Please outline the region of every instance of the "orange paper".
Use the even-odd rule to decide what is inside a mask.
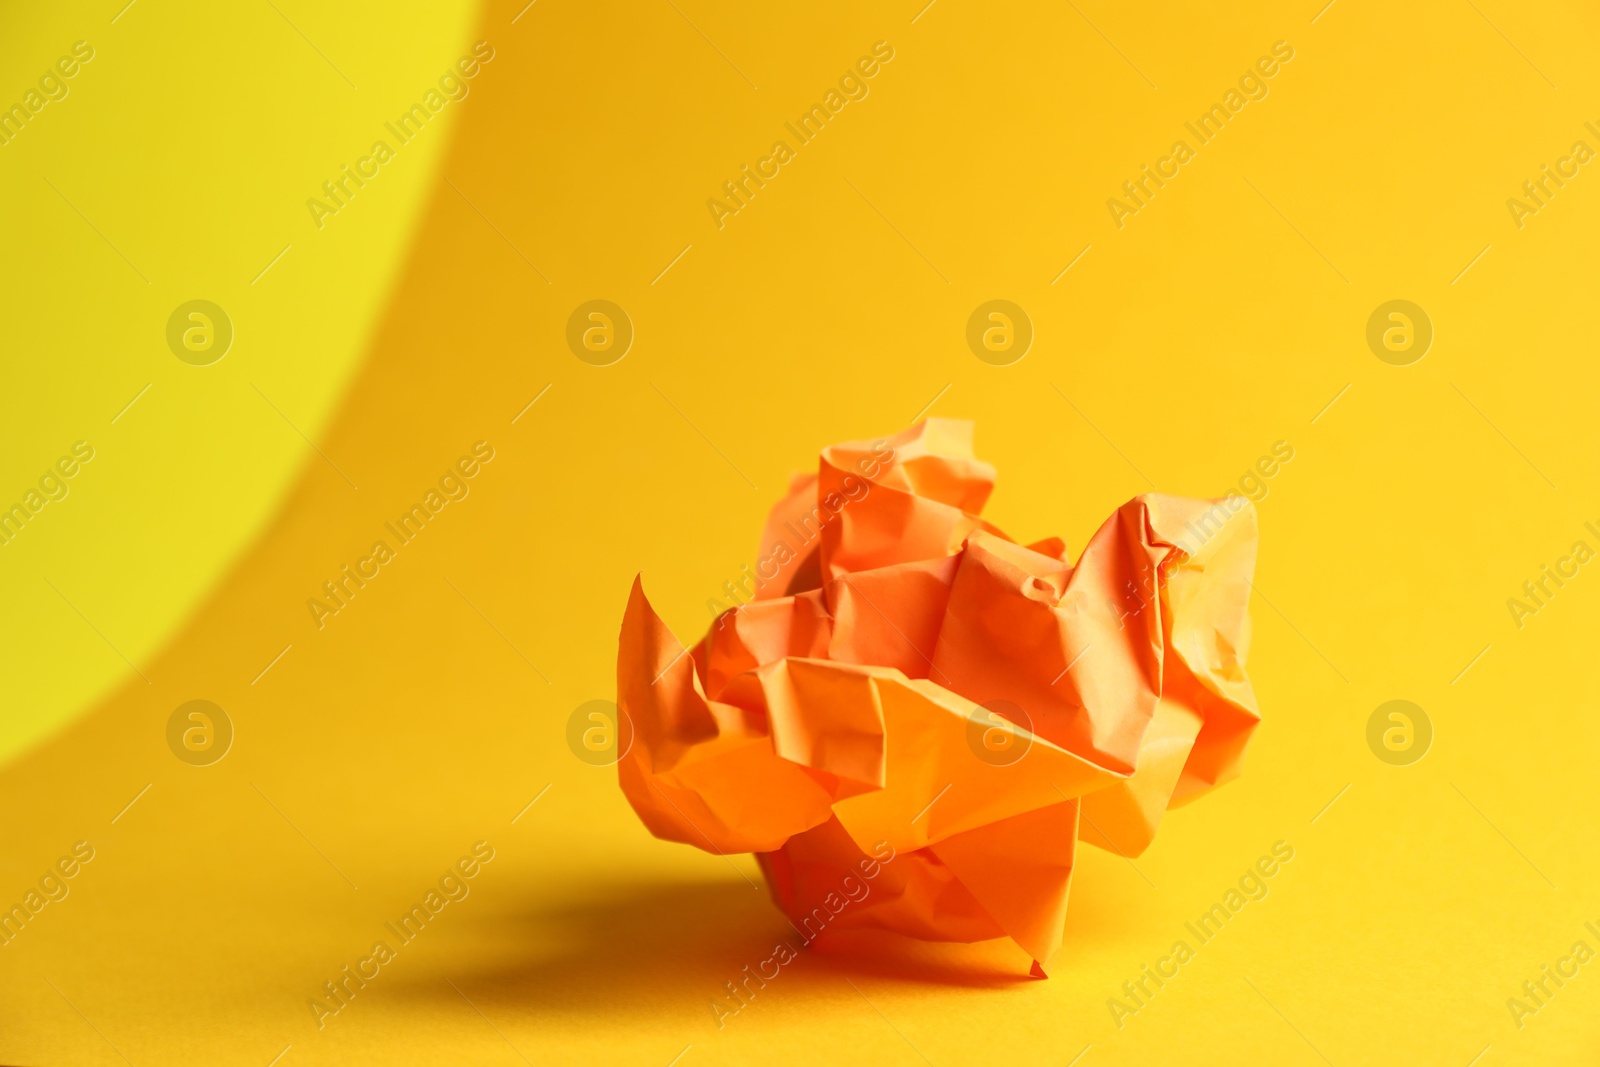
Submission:
[[[1034,974],[1060,946],[1077,841],[1135,856],[1149,846],[1163,813],[1234,777],[1259,714],[1244,668],[1256,533],[1255,509],[1240,496],[1208,501],[1157,494],[1136,496],[1107,518],[1074,564],[1057,537],[1023,546],[978,516],[994,486],[994,469],[973,455],[970,422],[933,418],[889,439],[825,448],[816,475],[798,475],[768,520],[756,566],[732,605],[688,653],[654,612],[636,578],[622,626],[618,666],[619,706],[632,723],[634,741],[619,763],[621,788],[652,834],[723,854],[755,852],[778,906],[797,924],[880,927],[923,939],[965,942],[1007,936],[1035,959]]]

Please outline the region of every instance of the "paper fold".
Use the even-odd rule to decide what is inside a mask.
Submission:
[[[831,916],[834,924],[874,926],[930,940],[968,941],[1007,935],[1040,964],[1059,948],[1077,841],[1134,857],[1150,845],[1164,811],[1233,778],[1259,715],[1245,670],[1256,537],[1255,510],[1239,496],[1211,502],[1149,493],[1123,504],[1104,522],[1074,564],[1057,537],[1021,545],[978,516],[994,485],[994,469],[974,456],[970,423],[932,418],[890,439],[825,448],[816,475],[797,475],[764,529],[750,598],[720,614],[700,643],[687,652],[657,616],[636,579],[622,626],[618,663],[619,705],[632,721],[635,741],[618,766],[624,794],[653,834],[718,853],[755,852],[780,907],[796,922],[869,862],[879,868],[866,896]]]

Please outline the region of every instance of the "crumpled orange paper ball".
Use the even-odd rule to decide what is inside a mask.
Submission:
[[[619,763],[621,789],[652,834],[721,854],[755,852],[776,903],[797,927],[873,926],[928,940],[968,942],[1006,936],[1042,965],[1060,947],[1077,842],[1135,857],[1150,844],[1163,812],[1233,777],[1259,715],[1244,667],[1250,631],[1247,609],[1257,540],[1255,509],[1240,496],[1211,501],[1156,494],[1136,496],[1104,521],[1074,564],[1060,538],[1022,545],[978,516],[994,486],[994,468],[973,456],[971,422],[932,418],[888,439],[825,448],[816,475],[798,475],[769,516],[756,563],[726,587],[737,596],[688,654],[653,610],[636,578],[621,629],[618,665],[619,706],[633,725],[633,742]]]

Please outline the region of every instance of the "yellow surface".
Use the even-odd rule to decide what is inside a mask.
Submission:
[[[113,29],[151,19],[140,61],[119,75],[111,35],[38,141],[86,164],[61,170],[82,208],[138,232],[122,249],[169,287],[159,300],[64,206],[14,214],[55,242],[31,264],[11,256],[15,492],[149,379],[177,398],[191,370],[164,352],[158,326],[226,260],[241,292],[282,241],[247,359],[242,313],[238,350],[209,370],[233,376],[180,404],[154,389],[110,430],[169,426],[173,445],[107,446],[24,536],[77,529],[78,605],[110,637],[188,605],[138,545],[182,555],[199,525],[274,516],[236,571],[139,662],[148,686],[48,591],[8,601],[7,729],[115,678],[117,690],[61,733],[0,772],[0,901],[19,900],[78,840],[95,853],[0,955],[0,1062],[41,1063],[1591,1063],[1600,1044],[1600,971],[1591,962],[1518,1028],[1506,1003],[1599,926],[1595,690],[1588,666],[1600,605],[1588,564],[1518,629],[1506,602],[1600,525],[1591,418],[1598,373],[1587,355],[1600,180],[1583,169],[1520,229],[1506,207],[1577,139],[1595,148],[1592,15],[1576,6],[1366,5],[1152,14],[1105,5],[839,5],[763,13],[748,5],[491,5],[475,35],[403,27],[427,46],[387,90],[360,85],[362,121],[335,137],[301,117],[347,89],[270,8],[229,37],[141,0]],[[718,1030],[709,1002],[787,930],[746,857],[716,857],[650,839],[625,804],[612,772],[582,764],[565,743],[567,715],[585,700],[614,695],[613,656],[635,571],[688,638],[706,625],[704,602],[753,558],[765,508],[823,444],[897,430],[931,410],[977,420],[979,451],[1003,476],[988,515],[1021,539],[1062,533],[1076,552],[1105,513],[1152,483],[1166,492],[1218,495],[1283,440],[1295,456],[1265,483],[1251,670],[1265,714],[1242,779],[1172,816],[1135,863],[1086,848],[1080,855],[1065,945],[1047,982],[1025,979],[1027,960],[1006,944],[925,946],[888,938],[825,938]],[[314,285],[302,199],[435,70],[486,38],[496,49],[425,192],[415,245],[391,233],[317,253],[335,281]],[[1278,40],[1295,49],[1255,101],[1119,231],[1106,204]],[[719,231],[706,205],[879,40],[895,53],[853,103]],[[444,510],[319,631],[306,605],[479,440],[495,455]],[[482,840],[495,853],[451,903],[322,1029],[307,1004]],[[1294,849],[1254,900],[1119,1029],[1107,1006],[1280,840]],[[189,142],[108,117],[105,130],[71,113],[106,84],[117,108],[146,117],[203,107],[219,133],[285,170],[282,193],[255,200],[250,166],[178,164]],[[568,313],[591,298],[625,307],[637,331],[630,352],[609,368],[585,365],[565,342]],[[1381,363],[1365,342],[1375,307],[1405,298],[1427,310],[1437,332],[1430,352],[1410,366]],[[225,708],[237,734],[221,762],[187,766],[166,740],[168,718],[192,698]],[[1035,328],[1032,351],[998,368],[966,346],[967,317],[982,301],[1007,299]],[[1368,749],[1367,719],[1382,702],[1407,699],[1435,728],[1420,762],[1396,767]],[[355,14],[317,30],[377,68],[405,19]],[[309,329],[361,340],[368,355],[342,409]],[[217,103],[256,64],[295,70],[253,91],[274,122],[256,129]],[[45,33],[4,63],[17,89],[87,29]],[[358,493],[270,412],[248,408],[251,380],[356,478]],[[390,270],[389,308],[367,332],[353,274]],[[272,140],[329,136],[313,166],[289,167]],[[158,217],[215,224],[195,244],[155,237]],[[383,225],[358,201],[317,237]],[[300,461],[299,480],[269,509],[270,466]],[[0,147],[8,182],[50,157]],[[94,499],[89,478],[128,494],[127,506]]]
[[[6,678],[0,761],[23,751],[116,686],[148,674],[162,647],[275,512],[313,451],[362,357],[437,170],[455,115],[449,106],[346,210],[317,228],[305,202],[367,150],[393,116],[466,47],[476,12],[408,2],[382,16],[289,2],[231,5],[115,0],[106,4],[37,4],[6,11],[0,42],[0,107],[23,103],[35,91],[41,109],[0,144],[0,194],[7,205],[0,273],[6,343],[0,387],[0,509],[19,503],[75,441],[92,446],[95,457],[0,550],[0,673]],[[195,298],[221,305],[234,324],[232,350],[210,367],[187,366],[166,347],[167,320],[176,307]],[[55,69],[77,42],[89,61]],[[363,472],[332,455],[358,484]]]

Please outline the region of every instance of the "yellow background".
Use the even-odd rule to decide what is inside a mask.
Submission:
[[[0,903],[15,901],[78,839],[97,855],[0,955],[0,1062],[19,1063],[635,1062],[1060,1063],[1583,1063],[1600,1048],[1600,970],[1589,964],[1519,1030],[1505,1003],[1598,924],[1593,643],[1600,601],[1587,567],[1519,631],[1505,603],[1600,521],[1593,442],[1592,246],[1600,231],[1600,180],[1584,170],[1519,230],[1505,202],[1600,121],[1591,54],[1600,20],[1577,4],[1253,5],[1157,12],[1105,4],[811,5],[492,3],[485,10],[138,3],[12,11],[0,53],[7,102],[81,38],[97,55],[1,156],[7,339],[0,495],[9,504],[79,438],[98,455],[0,556],[4,589]],[[1251,671],[1265,713],[1242,779],[1172,816],[1137,863],[1082,849],[1064,948],[1042,983],[1010,945],[931,946],[867,936],[824,938],[719,1031],[708,1002],[787,930],[746,856],[728,860],[649,838],[606,770],[582,765],[565,747],[571,709],[613,692],[616,629],[634,573],[684,639],[705,627],[705,603],[752,558],[765,509],[823,444],[900,430],[932,403],[931,413],[970,418],[1001,480],[987,516],[1023,540],[1061,533],[1076,551],[1117,503],[1146,490],[1220,496],[1280,439],[1296,449],[1264,498]],[[319,232],[303,203],[481,38],[497,50],[470,90]],[[480,839],[497,850],[471,887],[321,1030],[305,1004]],[[881,39],[896,50],[869,89],[719,231],[704,204]],[[480,439],[496,453],[456,501],[319,632],[304,605]],[[1281,39],[1296,57],[1120,231],[1105,204]],[[1139,1013],[1117,1028],[1106,1005],[1280,839],[1296,858]],[[226,359],[195,369],[166,351],[166,316],[193,297],[226,307],[237,333]],[[622,362],[597,369],[566,349],[567,315],[594,297],[624,306],[638,335]],[[968,313],[993,297],[1025,307],[1037,336],[1022,362],[994,368],[965,347]],[[237,733],[221,763],[191,768],[166,748],[167,717],[192,698],[223,706]],[[1420,363],[1389,367],[1364,342],[1372,309],[1400,297],[1426,308],[1437,336]],[[1366,748],[1367,717],[1396,697],[1424,707],[1436,737],[1420,763],[1392,768]]]

